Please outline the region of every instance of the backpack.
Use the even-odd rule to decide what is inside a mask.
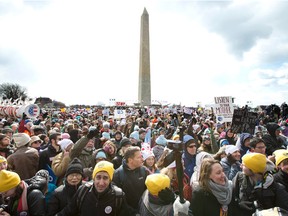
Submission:
[[[46,179],[41,176],[33,176],[32,178],[28,179],[26,179],[24,180],[28,186],[27,188],[27,192],[29,193],[33,190],[36,189],[40,190],[44,195],[45,193],[48,188],[48,184]]]
[[[84,199],[88,191],[92,188],[93,184],[93,181],[88,181],[90,182],[86,182],[83,186],[79,188],[79,192],[77,198],[77,205],[79,210],[81,209]],[[113,192],[112,196],[114,194],[116,198],[115,201],[116,213],[120,211],[122,205],[124,194],[121,188],[118,187],[112,184]]]

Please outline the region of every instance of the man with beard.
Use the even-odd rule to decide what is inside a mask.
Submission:
[[[98,130],[93,128],[88,132],[87,136],[84,136],[81,138],[75,143],[70,151],[70,159],[72,160],[77,157],[81,162],[83,166],[84,169],[87,168],[94,166],[94,164],[92,164],[94,160],[93,151],[95,150],[94,146],[95,136],[97,135],[98,131]]]
[[[4,134],[0,134],[0,156],[2,156],[6,158],[14,152],[12,148],[10,146],[10,140],[9,136],[8,136]]]

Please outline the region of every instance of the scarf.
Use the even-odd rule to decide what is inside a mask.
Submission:
[[[232,181],[228,180],[226,176],[226,178],[225,185],[220,185],[216,183],[211,180],[208,181],[209,186],[211,191],[218,201],[222,206],[223,213],[228,211],[228,206],[231,201],[232,197],[232,189],[233,191]]]
[[[21,183],[23,187],[23,191],[21,195],[21,199],[20,197],[17,208],[17,212],[28,212],[27,196],[27,188],[28,186],[26,182],[22,181]]]
[[[259,182],[254,188],[254,189],[261,188],[266,189],[273,183],[274,179],[274,177],[270,174],[269,173],[263,182]]]

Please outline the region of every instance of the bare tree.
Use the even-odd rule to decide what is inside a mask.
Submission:
[[[2,97],[4,99],[11,99],[11,103],[12,102],[19,98],[22,100],[24,100],[28,97],[27,94],[27,90],[26,88],[21,86],[18,84],[6,83],[2,83],[4,84],[0,84],[0,97]]]

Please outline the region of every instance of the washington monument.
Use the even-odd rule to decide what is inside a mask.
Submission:
[[[145,7],[142,15],[141,18],[140,43],[140,54],[139,75],[138,96],[138,102],[139,102],[141,106],[146,106],[151,105],[151,92],[150,71],[150,58],[149,37],[149,16],[147,11]]]

